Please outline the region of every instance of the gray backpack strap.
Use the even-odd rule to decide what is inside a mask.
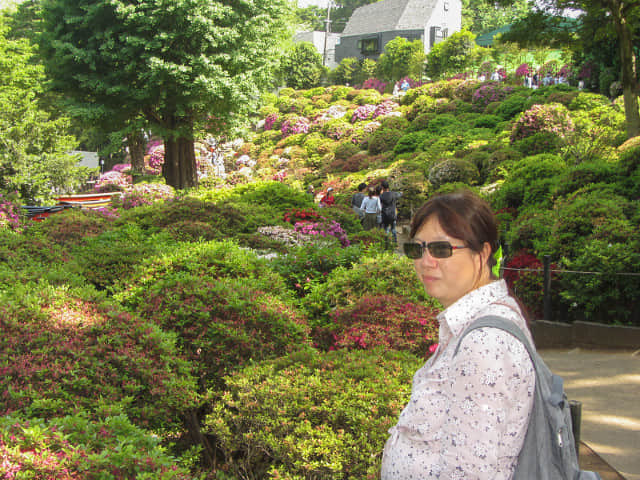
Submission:
[[[528,352],[535,367],[537,367],[536,362],[536,357],[535,352],[528,339],[519,327],[514,322],[510,321],[503,317],[493,315],[489,315],[478,318],[469,325],[461,335],[454,352],[454,356],[456,355],[465,336],[475,329],[489,327],[503,330],[512,335],[522,343]]]

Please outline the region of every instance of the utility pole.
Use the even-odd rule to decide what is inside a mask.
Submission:
[[[327,16],[325,22],[325,35],[324,39],[323,62],[323,66],[326,66],[327,60],[327,46],[328,36],[331,31],[331,26],[330,28],[331,22],[330,15],[332,0],[328,0],[327,7]]]

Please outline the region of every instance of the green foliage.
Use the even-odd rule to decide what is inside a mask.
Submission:
[[[395,146],[403,135],[401,130],[390,128],[379,128],[370,136],[368,143],[368,152],[373,155],[393,151]]]
[[[103,406],[101,412],[93,418],[84,412],[53,419],[43,419],[13,415],[0,417],[0,453],[4,460],[2,467],[8,478],[40,478],[74,479],[79,478],[152,478],[162,480],[187,480],[192,478],[188,469],[171,456],[161,444],[158,436],[142,429],[130,422],[123,410],[115,406]],[[24,453],[33,451],[33,456]]]
[[[517,209],[526,204],[525,200],[533,183],[548,180],[566,171],[567,167],[560,157],[548,154],[541,154],[522,159],[516,163],[511,170],[505,182],[496,194],[495,201],[498,208],[511,207]],[[551,188],[550,183],[547,188]]]
[[[228,393],[214,400],[212,412],[206,419],[207,430],[217,441],[217,446],[223,453],[224,462],[220,468],[239,476],[248,471],[258,478],[269,476],[284,478],[376,478],[379,474],[381,451],[388,436],[387,430],[394,424],[408,397],[411,376],[421,362],[410,354],[384,350],[375,350],[371,352],[352,352],[338,351],[322,353],[307,352],[294,354],[285,358],[248,367],[226,379]]]
[[[512,143],[513,148],[519,151],[524,156],[532,156],[542,154],[553,154],[566,144],[559,135],[553,132],[541,131],[532,134],[521,139],[517,140]]]
[[[314,286],[327,281],[330,273],[337,267],[351,268],[352,264],[357,263],[365,250],[359,246],[351,246],[344,248],[337,245],[308,244],[292,249],[285,255],[280,256],[271,261],[274,270],[282,275],[290,289],[294,291],[301,297],[306,295]]]
[[[382,79],[392,82],[395,82],[404,77],[421,78],[424,68],[425,55],[423,42],[419,40],[410,41],[403,37],[396,37],[385,45],[383,52],[378,60],[378,71]]]
[[[25,39],[13,40],[7,38],[6,16],[2,13],[0,17],[0,139],[0,193],[18,192],[23,201],[32,204],[40,204],[50,200],[54,191],[66,191],[80,187],[90,174],[89,169],[77,167],[77,158],[67,152],[76,148],[77,141],[70,135],[70,121],[67,115],[45,109],[46,97],[43,91],[45,80],[44,68],[37,61],[34,47]]]
[[[431,135],[429,132],[419,131],[405,134],[399,139],[394,148],[394,153],[397,155],[402,153],[418,151],[425,139]]]
[[[411,263],[406,257],[388,253],[384,253],[369,257],[365,255],[358,264],[354,264],[351,268],[340,267],[333,270],[328,276],[326,282],[314,286],[307,296],[303,300],[302,305],[309,314],[312,326],[326,324],[330,321],[326,317],[333,308],[343,307],[354,304],[364,295],[400,295],[411,301],[420,302],[427,299],[421,284],[416,278]],[[379,280],[385,278],[384,282]]]
[[[337,85],[353,85],[357,82],[355,80],[359,70],[360,66],[358,59],[354,57],[348,57],[341,60],[337,67],[331,71],[330,76],[333,83]]]
[[[477,55],[479,47],[475,44],[475,35],[466,30],[454,33],[442,42],[434,45],[431,49],[427,56],[427,64],[426,71],[427,75],[433,79],[439,79],[448,74],[463,72],[469,68],[474,62]]]
[[[296,42],[292,47],[285,55],[281,63],[282,74],[287,87],[291,87],[297,89],[307,89],[319,85],[321,78],[324,73],[323,60],[313,44],[309,42]]]
[[[549,132],[561,138],[565,138],[568,133],[574,130],[573,122],[566,108],[560,104],[545,104],[543,105],[535,105],[528,110],[522,113],[517,119],[513,126],[511,137],[511,143],[541,132]]]

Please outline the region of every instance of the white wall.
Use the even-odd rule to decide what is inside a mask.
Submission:
[[[461,30],[462,5],[461,0],[438,0],[438,1],[425,28],[424,43],[425,53],[429,53],[431,48],[430,44],[431,34],[431,27],[437,26],[448,31],[448,36]]]

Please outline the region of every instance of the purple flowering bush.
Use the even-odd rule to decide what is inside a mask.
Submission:
[[[514,88],[510,86],[506,86],[499,82],[485,82],[473,93],[472,100],[472,105],[475,112],[483,112],[489,103],[499,102],[503,101],[507,96],[513,92]]]
[[[272,113],[267,115],[264,121],[264,130],[270,130],[274,129],[279,118],[279,115],[276,113]]]
[[[351,118],[352,123],[359,121],[367,120],[371,118],[376,110],[376,105],[366,104],[356,108]]]
[[[323,220],[318,222],[297,222],[294,227],[295,231],[311,237],[320,237],[324,238],[329,237],[335,237],[343,247],[347,247],[350,243],[346,233],[338,222],[331,220]]]
[[[355,88],[368,89],[372,89],[376,90],[380,93],[384,93],[387,85],[386,83],[376,78],[370,78],[365,80],[362,85]]]
[[[303,133],[304,134],[308,133],[311,123],[307,118],[299,116],[287,119],[282,122],[281,130],[283,138],[291,135]]]
[[[511,143],[542,132],[548,132],[556,135],[560,138],[565,138],[566,135],[574,130],[574,125],[572,121],[567,108],[560,104],[552,104],[534,105],[528,110],[522,113],[513,125],[511,136]]]
[[[164,144],[158,141],[154,141],[150,142],[147,148],[147,152],[145,169],[147,174],[154,175],[160,175],[163,167],[165,156],[165,151]]]

